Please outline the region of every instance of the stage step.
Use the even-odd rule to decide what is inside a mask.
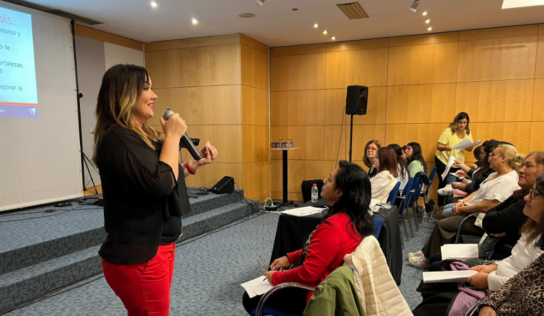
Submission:
[[[88,248],[102,243],[106,237],[106,233],[104,229],[103,208],[96,206],[79,206],[74,201],[74,210],[58,208],[52,213],[34,213],[26,216],[25,212],[9,214],[8,219],[23,219],[20,221],[8,222],[4,224],[0,221],[0,239],[5,239],[0,246],[0,275],[14,271]],[[239,202],[243,199],[244,190],[237,190],[233,193],[220,195],[212,193],[196,198],[190,198],[191,212],[183,219],[223,206]],[[190,192],[196,192],[197,188],[189,188]],[[40,217],[35,219],[27,219],[24,217]],[[54,209],[54,207],[44,207],[44,209]]]
[[[41,297],[50,292],[102,273],[101,262],[98,254],[99,244],[88,248],[57,257],[7,273],[0,275],[0,315],[17,306]],[[258,210],[258,201],[239,201],[209,210],[194,214],[183,219],[182,236],[178,242],[186,240],[217,229],[239,219],[249,216]],[[204,198],[201,203],[205,203]]]

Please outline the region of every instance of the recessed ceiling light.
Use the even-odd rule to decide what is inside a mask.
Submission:
[[[424,22],[427,24],[431,23],[430,22],[430,19],[428,19]]]
[[[318,24],[316,24],[318,23],[314,24],[313,28],[314,26],[314,28],[318,28]]]
[[[323,33],[325,36],[327,34],[327,30],[324,30]]]
[[[428,12],[427,14],[427,11],[425,11],[421,14],[424,16],[427,16]]]
[[[239,17],[246,18],[250,18],[255,17],[255,14],[251,13],[242,13],[238,15]]]
[[[430,27],[426,30],[431,31],[432,31],[432,27]]]
[[[150,3],[152,8],[156,8],[158,5],[155,1],[151,1],[151,3]]]
[[[336,40],[335,36],[334,36],[330,39],[335,40]]]
[[[192,20],[192,24],[194,25],[198,24],[198,19],[197,21],[194,17]]]

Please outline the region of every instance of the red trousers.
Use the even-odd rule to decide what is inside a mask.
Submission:
[[[169,315],[170,292],[175,256],[175,243],[170,243],[159,247],[157,254],[149,261],[144,263],[131,265],[117,265],[107,262],[102,259],[102,264],[105,278],[109,285],[115,293],[121,300],[127,310],[129,316],[142,316],[153,315],[158,316]]]

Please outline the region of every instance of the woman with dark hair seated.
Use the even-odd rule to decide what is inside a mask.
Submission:
[[[507,258],[489,265],[481,265],[471,268],[479,273],[467,279],[468,283],[480,290],[502,291],[512,296],[511,290],[505,290],[512,281],[516,279],[519,285],[529,280],[517,278],[533,266],[536,259],[540,266],[528,274],[540,274],[535,283],[529,282],[532,291],[540,291],[540,308],[532,310],[533,306],[525,309],[521,304],[517,304],[509,298],[502,295],[496,296],[492,295],[484,300],[483,304],[502,309],[502,314],[496,315],[542,315],[544,308],[544,302],[542,298],[542,291],[536,284],[544,285],[542,275],[544,260],[540,260],[543,253],[543,246],[541,238],[544,228],[544,178],[544,174],[539,174],[534,186],[524,198],[526,202],[523,212],[529,218],[521,229],[522,236],[512,250],[512,254]],[[445,315],[448,309],[452,304],[451,299],[456,299],[457,284],[451,283],[451,291],[427,291],[435,295],[426,298],[412,313],[417,316],[432,315]],[[492,312],[488,308],[482,310]],[[522,290],[520,286],[517,291]],[[494,315],[493,312],[487,315]]]
[[[398,174],[397,179],[401,184],[399,188],[399,194],[402,193],[410,177],[407,164],[405,159],[404,158],[405,155],[401,147],[397,144],[391,144],[386,147],[393,149],[397,157],[397,172]]]
[[[410,142],[404,147],[404,151],[408,165],[409,173],[409,177],[415,177],[416,174],[423,171],[427,169],[427,166],[422,153],[422,149],[419,143],[415,142]]]
[[[386,203],[389,196],[394,187],[398,183],[397,179],[398,175],[397,168],[397,162],[396,155],[393,149],[386,147],[381,147],[378,151],[374,159],[373,165],[378,171],[377,175],[371,179],[370,179],[372,191],[372,199],[376,199],[381,201],[381,203]]]
[[[525,243],[537,249],[538,250],[528,251],[527,255],[534,255],[539,250],[540,256],[533,261],[520,272],[510,279],[496,292],[492,294],[483,301],[480,308],[480,316],[525,315],[544,315],[544,254],[541,253],[544,249],[544,240],[542,236],[544,232],[544,175],[539,175],[535,184],[530,192],[525,198],[526,203],[523,213],[530,218],[521,231]],[[509,265],[515,261],[519,261],[525,258],[525,256],[513,258],[510,262],[501,262],[497,265],[490,265],[485,272],[483,271],[484,267],[478,271],[480,271],[474,278],[479,274],[484,273],[499,273],[511,269]]]
[[[276,285],[287,282],[297,282],[317,287],[329,274],[342,265],[344,256],[353,252],[365,237],[373,233],[374,225],[373,220],[369,212],[371,193],[370,181],[366,172],[358,165],[340,160],[339,167],[332,172],[329,178],[325,179],[321,194],[331,205],[331,206],[321,223],[309,236],[302,249],[288,254],[275,260],[271,265],[272,271],[265,272],[265,276],[272,285]],[[307,302],[310,298],[313,292],[306,292],[299,289],[286,289],[274,294],[267,303],[267,306],[285,313],[292,313],[301,315]],[[244,307],[249,314],[257,307],[260,297],[249,298],[248,294],[244,292],[243,301]],[[273,271],[279,268],[286,269],[291,265],[297,265],[297,267],[287,271]]]

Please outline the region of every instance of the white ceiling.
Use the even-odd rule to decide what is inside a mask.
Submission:
[[[156,0],[159,7],[152,9],[148,0],[29,0],[31,3],[65,11],[103,22],[93,28],[144,42],[148,42],[226,34],[242,33],[272,47],[316,43],[330,42],[333,34],[338,41],[420,34],[428,33],[422,12],[427,9],[434,32],[438,32],[539,23],[544,23],[544,6],[501,10],[502,0],[421,0],[416,14],[409,10],[413,0],[358,0],[371,18],[358,20],[349,20],[334,4],[349,2],[353,0],[265,0],[264,6],[260,6],[255,0]],[[238,17],[238,13],[254,13],[256,17],[247,19]],[[200,23],[194,27],[191,23],[191,18],[196,18]],[[326,36],[321,33],[325,28],[329,32]],[[313,28],[314,23],[320,24],[318,29]],[[298,7],[298,11],[291,10]]]

